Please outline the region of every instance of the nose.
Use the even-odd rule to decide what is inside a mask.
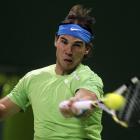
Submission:
[[[72,54],[72,45],[68,44],[70,45],[67,45],[66,50],[67,51],[65,51],[67,55],[71,56]]]

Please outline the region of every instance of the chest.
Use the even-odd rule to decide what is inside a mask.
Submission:
[[[28,89],[29,95],[29,99],[32,105],[33,106],[40,107],[38,108],[43,107],[43,108],[47,106],[54,107],[54,106],[59,104],[61,101],[66,100],[73,96],[73,94],[71,90],[71,81],[66,78],[55,78],[49,77],[51,78],[41,79],[42,80],[34,79],[34,80],[31,85],[30,85]]]

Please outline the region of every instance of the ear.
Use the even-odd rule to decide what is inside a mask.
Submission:
[[[86,56],[89,52],[91,48],[88,46],[87,46],[85,50],[85,54]]]

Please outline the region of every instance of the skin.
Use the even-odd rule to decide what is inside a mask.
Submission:
[[[56,61],[56,73],[62,75],[71,73],[81,62],[84,56],[88,54],[90,48],[86,46],[84,42],[81,40],[77,38],[67,35],[63,35],[57,38],[56,36],[55,43],[55,47],[57,48],[56,53],[57,60]]]
[[[56,69],[55,67],[56,74],[61,75],[65,75],[70,73],[75,70],[78,65],[80,64],[84,57],[84,56],[88,54],[90,50],[90,47],[86,46],[85,42],[84,42],[81,40],[72,36],[66,35],[62,35],[58,37],[56,36],[55,40],[56,54]],[[76,111],[75,107],[74,109],[73,107],[73,103],[79,100],[95,100],[97,99],[94,93],[85,89],[80,89],[76,92],[75,96],[70,99],[69,100],[69,108],[61,110],[60,110],[64,116],[68,116],[72,117],[74,115],[72,111],[72,109]],[[6,96],[0,100],[0,118],[1,120],[13,115],[21,111],[21,108],[14,103]]]
[[[0,119],[2,120],[15,114],[19,112],[20,112],[21,108],[20,110],[20,107],[15,104],[6,96],[7,97],[2,98],[0,101]]]

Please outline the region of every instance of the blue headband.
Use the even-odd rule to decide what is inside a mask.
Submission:
[[[70,35],[80,39],[85,42],[88,43],[93,39],[93,36],[90,32],[76,24],[64,24],[60,25],[58,30],[57,35]]]

